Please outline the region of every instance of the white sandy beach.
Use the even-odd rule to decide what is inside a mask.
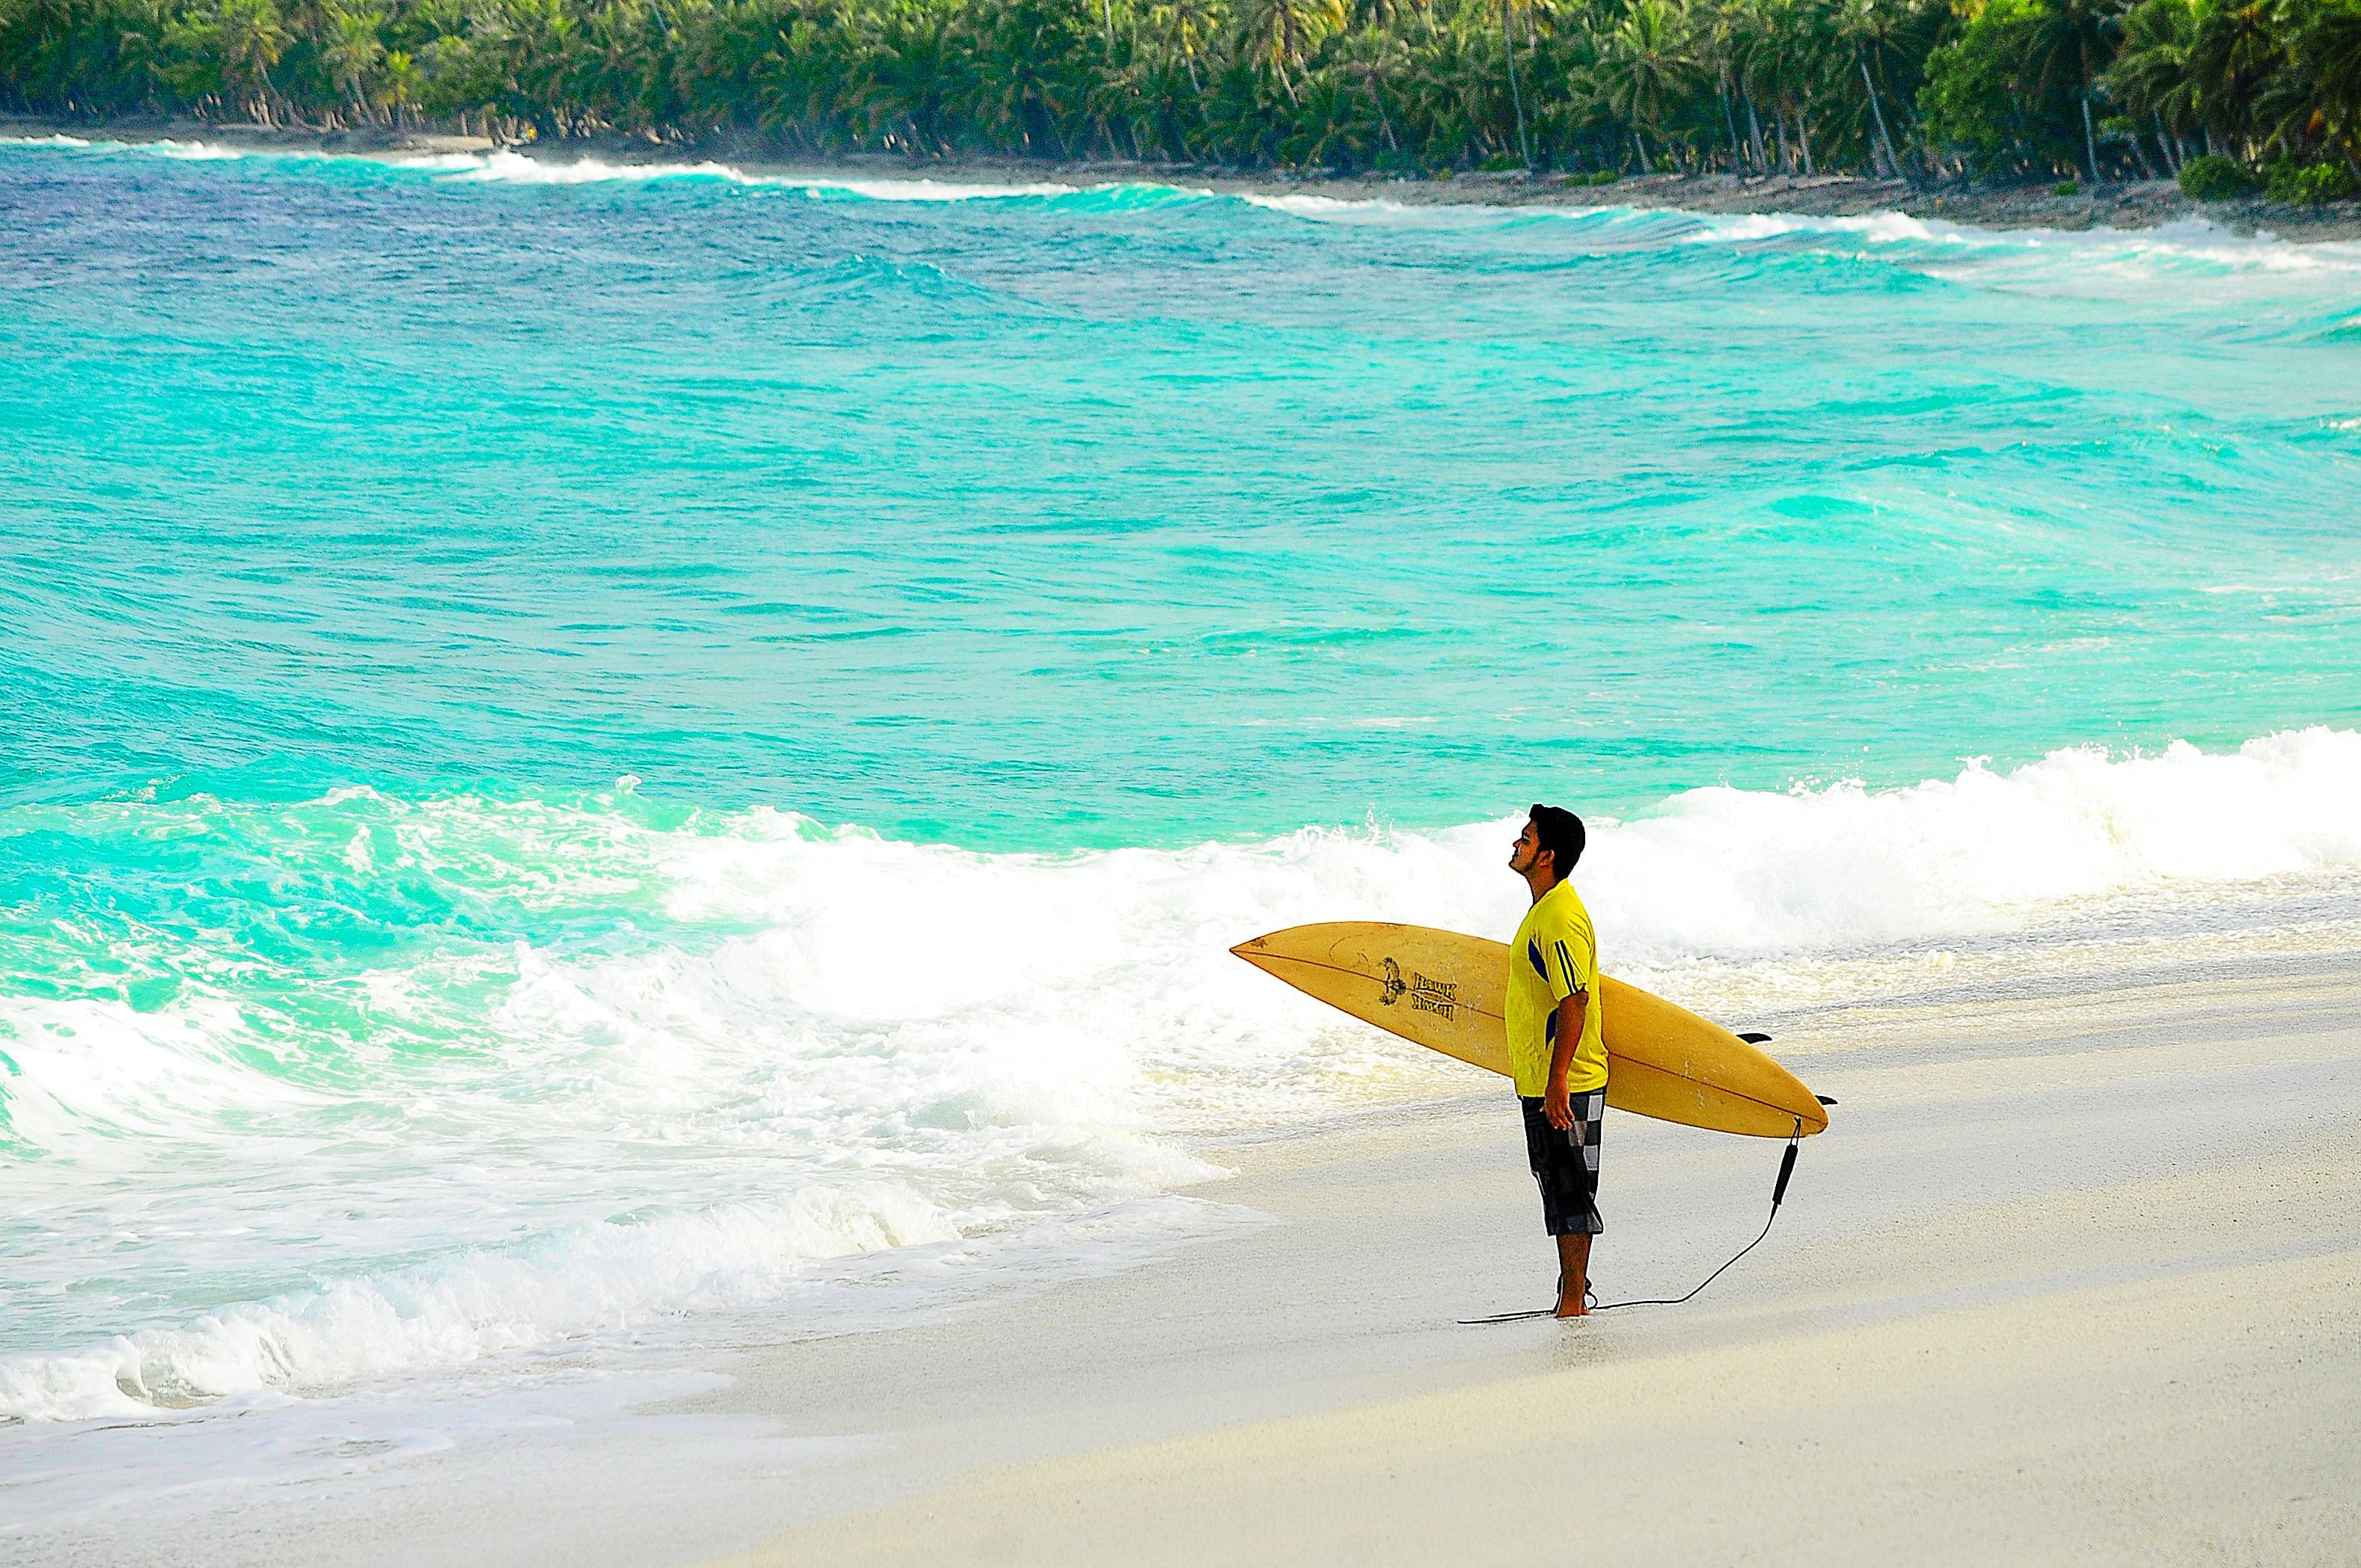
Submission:
[[[1453,1319],[1541,1301],[1549,1282],[1513,1125],[1494,1095],[1231,1153],[1242,1178],[1221,1196],[1272,1213],[1283,1224],[933,1331],[841,1340],[755,1359],[721,1401],[816,1433],[892,1434],[810,1507],[893,1501],[809,1523],[731,1563],[2349,1563],[2361,1560],[2361,995],[2349,956],[2214,980],[2171,976],[2071,1000],[1828,1016],[1782,1043],[1809,1082],[1843,1102],[1832,1132],[1810,1144],[1773,1239],[1692,1305],[1474,1329]],[[1777,1149],[1610,1117],[1609,1222],[1597,1263],[1602,1299],[1684,1291],[1758,1224]]]
[[[461,1445],[256,1487],[189,1481],[170,1514],[94,1516],[71,1530],[16,1536],[24,1563],[660,1564],[727,1556],[730,1564],[1234,1563],[2356,1563],[2361,1545],[2361,953],[2299,945],[2196,975],[2161,970],[2066,994],[1939,995],[1790,1020],[1773,1047],[1839,1107],[1830,1132],[1809,1142],[1771,1239],[1691,1305],[1474,1328],[1455,1320],[1542,1302],[1551,1280],[1519,1135],[1504,1093],[1471,1072],[1465,1096],[1377,1109],[1315,1132],[1205,1149],[1239,1174],[1199,1195],[1264,1216],[1132,1269],[940,1313],[909,1327],[748,1348],[710,1392],[590,1420],[574,1405]],[[1616,1115],[1609,1116],[1599,1297],[1679,1295],[1760,1227],[1780,1148]]]

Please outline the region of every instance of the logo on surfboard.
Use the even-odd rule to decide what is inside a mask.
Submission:
[[[1390,957],[1380,959],[1384,972],[1381,1005],[1392,1006],[1407,993],[1411,1010],[1432,1013],[1445,1019],[1455,1018],[1457,983],[1435,980],[1413,971],[1406,982],[1400,966]]]

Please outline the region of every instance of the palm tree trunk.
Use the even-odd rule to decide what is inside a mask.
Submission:
[[[1896,179],[1906,179],[1893,147],[1875,87],[1861,54],[1856,48],[1855,57],[1868,96],[1878,137],[1883,148],[1884,156],[1890,175]]]
[[[1377,72],[1371,70],[1363,79],[1365,87],[1379,116],[1383,134],[1389,149],[1398,154],[1400,148],[1377,84]]]
[[[2151,181],[2160,178],[2157,171],[2157,166],[2148,159],[2144,144],[2136,132],[2132,132],[2126,138],[2146,179]]]
[[[2090,103],[2090,92],[2087,84],[2081,99],[2081,113],[2086,134],[2086,156],[2091,183],[2095,187],[2099,181],[2095,159],[2095,138]]]
[[[2176,159],[2172,141],[2168,136],[2159,110],[2154,114],[2158,141],[2169,172],[2176,177],[2180,170],[2180,161]]]
[[[1807,119],[1800,104],[1796,115],[1796,128],[1804,174],[1807,177],[1817,177],[1809,144]]]
[[[1732,173],[1740,172],[1743,161],[1740,140],[1735,128],[1734,116],[1728,91],[1728,71],[1726,63],[1719,68],[1718,74],[1718,94],[1724,115],[1726,128],[1732,151]]]
[[[1525,169],[1530,171],[1532,162],[1521,104],[1521,97],[1515,60],[1511,18],[1508,0],[1502,0],[1500,12],[1504,45],[1515,113],[1521,155]]]
[[[1755,104],[1751,95],[1751,92],[1741,77],[1740,86],[1748,111],[1754,164],[1758,171],[1768,174],[1769,160]]]

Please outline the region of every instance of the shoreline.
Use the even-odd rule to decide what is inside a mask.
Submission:
[[[1470,1328],[1457,1319],[1532,1304],[1548,1268],[1511,1116],[1482,1092],[1224,1156],[1239,1171],[1218,1195],[1273,1213],[1280,1223],[919,1337],[745,1354],[732,1386],[680,1409],[782,1417],[812,1432],[863,1428],[883,1444],[806,1497],[805,1522],[708,1568],[900,1563],[930,1556],[1039,1568],[1106,1563],[1534,1563],[1573,1542],[1605,1563],[2103,1562],[2341,1563],[2361,1519],[2361,1425],[2341,1396],[2361,1366],[2349,1205],[2361,1188],[2339,1152],[2361,1123],[2333,1085],[2361,1082],[2361,954],[2346,951],[2238,981],[2235,1001],[2178,977],[2037,999],[1831,1009],[1781,1036],[1790,1065],[1844,1102],[1830,1134],[1806,1142],[1789,1203],[1767,1244],[1689,1306]],[[1623,1114],[1608,1124],[1613,1196],[1598,1260],[1602,1299],[1679,1294],[1753,1234],[1778,1144],[1702,1135]],[[1579,1523],[1519,1505],[1532,1485],[1508,1453],[1589,1499]]]
[[[588,158],[624,165],[719,161],[753,176],[931,180],[945,183],[1057,182],[1082,185],[1136,182],[1198,187],[1230,195],[1389,202],[1407,206],[1537,207],[1575,211],[1615,207],[1716,214],[1837,218],[1889,214],[1994,231],[2138,231],[2177,223],[2206,223],[2242,237],[2263,236],[2298,244],[2361,240],[2361,203],[2347,202],[2315,209],[2285,207],[2256,200],[2200,204],[2166,180],[2114,184],[2065,197],[2039,186],[1924,186],[1845,174],[1810,176],[1632,175],[1606,187],[1570,183],[1566,176],[1463,172],[1445,179],[1245,172],[1217,167],[1101,160],[1060,161],[979,155],[932,160],[868,153],[789,159],[749,137],[716,137],[671,143],[611,134],[544,143],[497,143],[484,137],[384,129],[335,131],[159,118],[82,122],[47,116],[0,115],[0,135],[67,137],[129,142],[200,139],[247,150],[306,151],[338,156],[518,153],[556,164]]]
[[[1678,1558],[1853,1568],[1899,1562],[2342,1563],[2361,1524],[2361,1422],[2343,1393],[2361,1373],[2352,1143],[2361,1120],[2361,948],[2339,948],[2008,997],[1964,987],[1941,998],[1828,1006],[1780,1025],[1781,1058],[1840,1104],[1830,1132],[1809,1140],[1771,1237],[1689,1305],[1471,1328],[1459,1320],[1534,1304],[1550,1269],[1512,1110],[1493,1080],[1282,1135],[1191,1145],[1235,1173],[1191,1191],[1267,1219],[1116,1269],[873,1332],[717,1341],[696,1388],[643,1392],[627,1414],[527,1413],[462,1446],[387,1457],[362,1495],[338,1468],[264,1488],[192,1490],[151,1532],[118,1518],[12,1541],[27,1563],[433,1565],[493,1561],[597,1568],[698,1562],[729,1568],[948,1560],[982,1564],[1534,1563],[1566,1541],[1565,1519],[1519,1506],[1531,1486],[1502,1455],[1580,1483],[1584,1554],[1633,1565]],[[1595,1266],[1602,1299],[1680,1295],[1758,1231],[1781,1146],[1617,1115],[1608,1122],[1608,1226]]]

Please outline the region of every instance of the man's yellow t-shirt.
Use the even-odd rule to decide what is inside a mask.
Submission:
[[[1544,1095],[1554,1040],[1556,1006],[1567,997],[1581,992],[1588,996],[1581,1036],[1568,1065],[1567,1088],[1574,1095],[1603,1089],[1608,1080],[1594,930],[1587,912],[1569,879],[1562,881],[1531,907],[1510,945],[1510,968],[1504,1011],[1509,1051],[1518,1095],[1535,1099]]]

